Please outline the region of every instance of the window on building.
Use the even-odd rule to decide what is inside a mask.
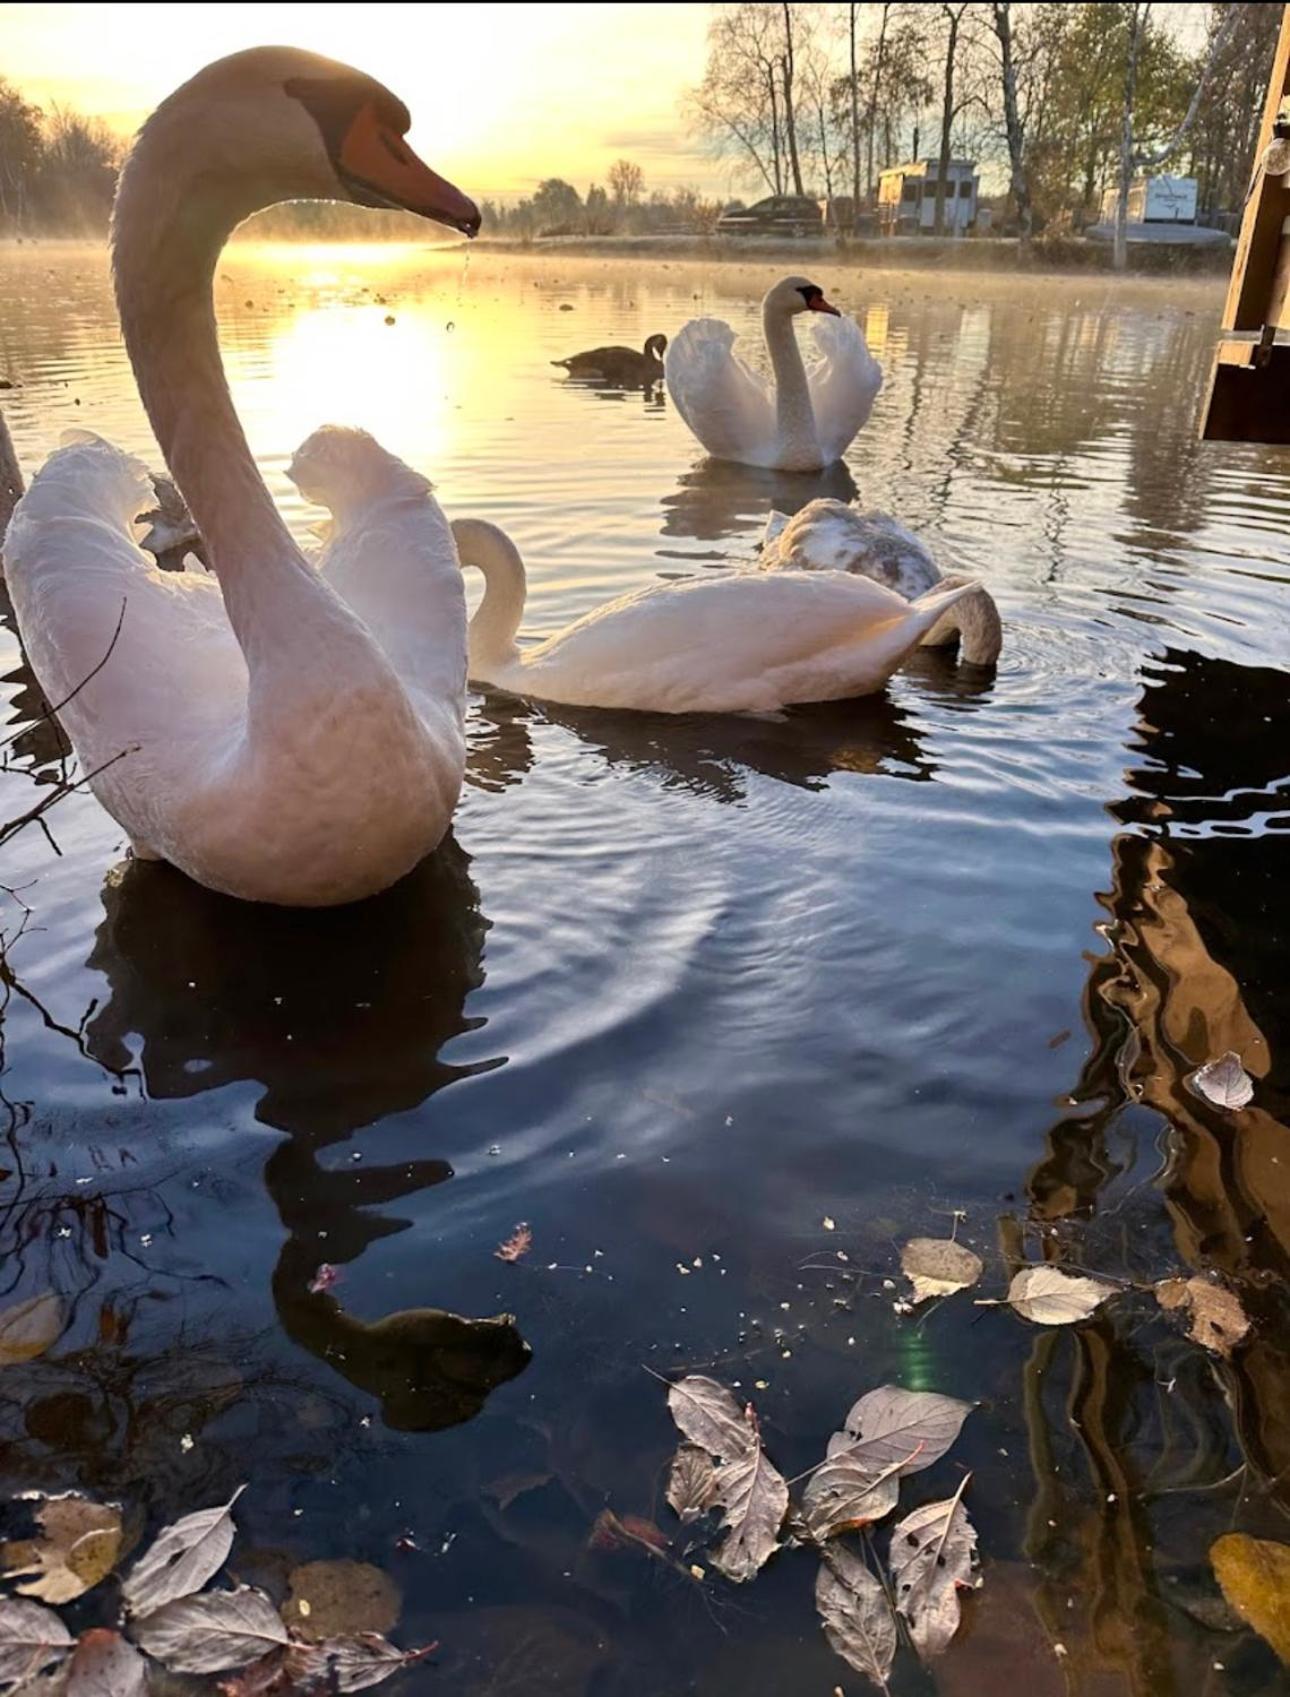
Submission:
[[[901,200],[908,203],[914,203],[919,197],[919,183],[915,180],[907,180],[902,184]]]
[[[965,199],[971,197],[973,190],[973,186],[970,180],[960,182],[958,190],[959,197]]]

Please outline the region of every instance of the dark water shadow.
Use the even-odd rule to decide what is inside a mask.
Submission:
[[[793,707],[773,715],[675,715],[594,709],[531,701],[486,690],[479,706],[479,717],[497,731],[488,744],[486,789],[520,782],[532,764],[532,738],[523,728],[552,724],[570,732],[610,767],[648,773],[663,783],[722,803],[741,804],[748,798],[749,777],[762,776],[806,790],[822,790],[836,773],[883,775],[924,782],[935,776],[936,766],[924,748],[919,723],[884,692],[849,701]],[[953,690],[952,666],[935,680]],[[515,754],[515,766],[507,765],[506,752]]]
[[[84,1028],[88,1053],[111,1068],[130,1062],[132,1039],[147,1091],[156,1098],[183,1099],[243,1079],[263,1085],[256,1118],[287,1134],[265,1165],[264,1182],[288,1232],[272,1279],[275,1305],[287,1335],[379,1400],[388,1425],[432,1431],[477,1413],[490,1389],[524,1369],[530,1354],[510,1315],[478,1320],[420,1307],[367,1323],[351,1317],[325,1289],[311,1289],[324,1242],[331,1265],[350,1263],[372,1242],[409,1224],[378,1210],[453,1176],[447,1162],[421,1158],[385,1166],[324,1167],[320,1153],[387,1115],[409,1111],[467,1071],[439,1059],[443,1044],[476,1024],[465,1015],[466,995],[483,981],[484,918],[465,854],[450,840],[396,888],[363,904],[318,913],[243,904],[202,889],[166,865],[129,862],[111,872],[103,892],[104,917],[87,964],[107,979],[109,994]]]

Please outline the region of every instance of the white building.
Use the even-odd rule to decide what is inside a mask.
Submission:
[[[1126,218],[1130,224],[1195,224],[1198,198],[1196,179],[1164,175],[1139,177],[1130,185]],[[1116,219],[1119,185],[1113,185],[1104,191],[1101,208],[1101,223],[1113,225]]]
[[[878,207],[879,227],[884,235],[927,233],[934,232],[939,166],[938,158],[925,158],[882,171],[879,182]],[[945,199],[943,230],[948,235],[962,235],[975,224],[977,212],[980,178],[974,161],[953,158],[949,163]]]

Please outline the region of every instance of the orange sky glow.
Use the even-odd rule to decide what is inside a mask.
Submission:
[[[404,99],[413,114],[412,145],[477,197],[526,194],[545,176],[565,176],[582,191],[621,156],[641,164],[648,189],[692,184],[713,194],[729,190],[729,174],[698,150],[678,112],[678,98],[702,73],[708,8],[700,4],[468,4],[455,4],[0,4],[0,73],[38,103],[68,102],[128,134],[159,99],[206,62],[246,46],[277,42],[305,47],[351,63],[382,80]]]

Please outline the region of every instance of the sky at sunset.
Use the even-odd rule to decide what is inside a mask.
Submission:
[[[269,43],[299,45],[348,62],[381,79],[403,98],[414,116],[410,139],[420,153],[478,197],[527,193],[546,175],[566,176],[582,190],[620,156],[641,164],[648,188],[690,183],[714,193],[728,190],[728,174],[694,147],[677,112],[678,96],[702,74],[708,8],[700,4],[126,4],[0,4],[0,73],[39,103],[68,102],[128,134],[159,99],[206,62],[243,47]]]

